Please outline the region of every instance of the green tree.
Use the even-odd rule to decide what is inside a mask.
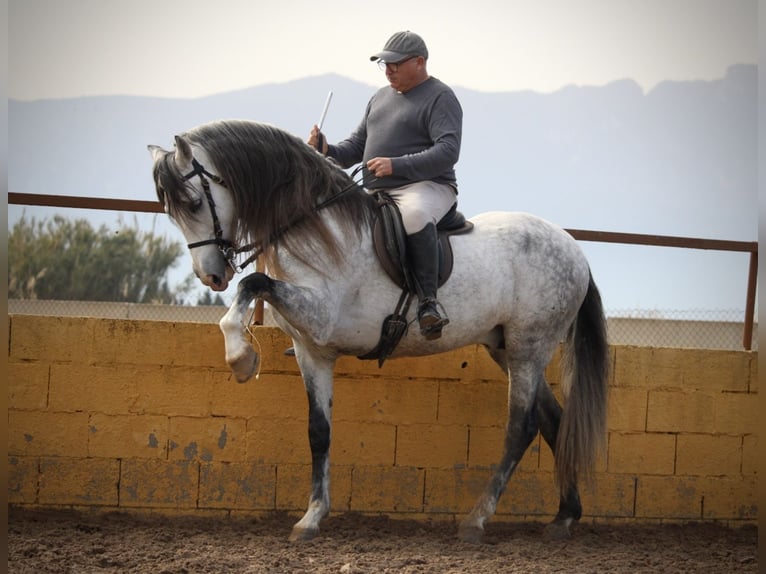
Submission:
[[[207,306],[226,305],[220,294],[217,293],[214,298],[211,294],[210,290],[205,290],[202,295],[198,297],[197,304],[199,306]]]
[[[120,221],[120,227],[113,232],[103,225],[96,231],[86,219],[70,220],[61,216],[55,216],[50,220],[37,221],[23,217],[14,225],[8,239],[9,297],[23,299],[45,299],[180,304],[189,288],[188,282],[179,288],[171,289],[167,275],[168,271],[182,253],[181,245],[149,232],[140,233],[137,223],[131,228]]]

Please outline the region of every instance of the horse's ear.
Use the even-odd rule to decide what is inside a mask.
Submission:
[[[163,155],[167,153],[164,149],[158,146],[154,145],[148,145],[147,147],[154,161],[156,161]]]
[[[191,147],[190,144],[182,137],[176,134],[175,139],[176,152],[175,150],[175,161],[177,165],[182,166],[188,165],[193,159]]]

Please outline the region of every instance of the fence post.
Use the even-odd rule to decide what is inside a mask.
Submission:
[[[748,281],[746,299],[746,306],[744,322],[744,328],[743,343],[744,349],[750,351],[752,348],[752,340],[755,306],[756,289],[758,266],[758,249],[750,252],[750,259]]]

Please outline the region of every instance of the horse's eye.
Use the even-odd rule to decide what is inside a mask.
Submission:
[[[202,198],[197,197],[190,200],[189,209],[192,214],[195,214],[199,212],[203,205],[203,201]]]

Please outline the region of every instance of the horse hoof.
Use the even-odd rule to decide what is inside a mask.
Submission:
[[[238,383],[244,383],[248,381],[255,372],[259,364],[259,355],[254,352],[247,354],[244,356],[229,362],[230,367]]]
[[[570,525],[572,523],[572,519],[566,519],[562,520],[558,520],[550,523],[544,528],[544,539],[551,541],[556,541],[565,540],[571,538]]]
[[[307,528],[294,526],[288,541],[293,542],[303,542],[311,540],[315,538],[319,533],[319,527]]]
[[[460,526],[458,529],[458,538],[463,542],[473,544],[478,544],[482,542],[484,532],[483,528],[471,525],[472,526]]]

